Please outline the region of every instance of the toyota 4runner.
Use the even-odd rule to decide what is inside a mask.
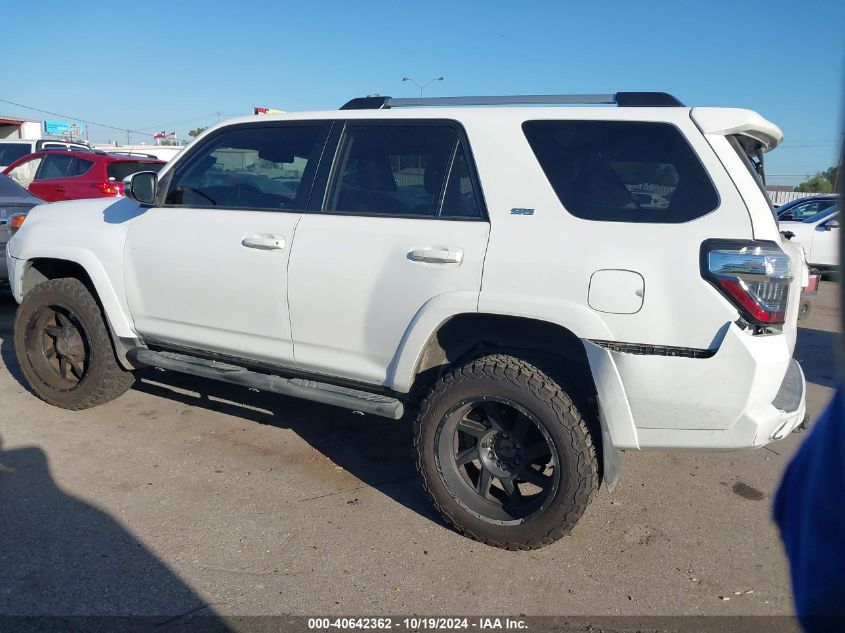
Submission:
[[[804,263],[800,249],[782,238],[762,183],[763,155],[781,142],[781,130],[751,110],[684,106],[666,93],[617,93],[613,95],[355,99],[338,110],[238,118],[208,130],[158,174],[143,171],[125,179],[125,200],[83,200],[36,207],[9,244],[7,262],[18,309],[13,338],[21,370],[36,395],[55,406],[84,410],[115,398],[131,387],[135,368],[154,366],[396,419],[413,417],[415,459],[424,487],[445,519],[462,533],[492,545],[514,549],[541,547],[570,531],[603,481],[613,488],[624,451],[647,449],[739,449],[781,439],[805,419],[805,382],[792,356]]]

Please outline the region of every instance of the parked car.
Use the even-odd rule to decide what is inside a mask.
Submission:
[[[754,112],[733,108],[685,107],[665,93],[619,93],[605,96],[477,97],[396,100],[383,96],[353,100],[338,111],[245,117],[210,128],[159,173],[139,172],[126,179],[122,201],[91,200],[38,206],[8,246],[12,290],[19,304],[13,340],[22,373],[35,394],[59,408],[86,409],[116,398],[131,386],[135,368],[152,366],[394,418],[413,417],[415,463],[425,489],[446,520],[467,536],[510,550],[542,547],[571,530],[603,481],[613,488],[620,474],[622,450],[754,448],[781,439],[803,422],[806,413],[804,376],[792,356],[805,263],[799,246],[782,237],[761,181],[759,155],[781,143],[782,131]],[[631,192],[660,188],[660,199],[638,200]]]
[[[16,161],[5,169],[4,173],[39,197],[48,202],[101,197],[118,197],[123,195],[123,179],[134,172],[148,170],[158,170],[165,162],[154,158],[114,155],[92,151],[61,151],[50,150],[32,153]]]
[[[838,269],[839,263],[839,242],[840,238],[839,205],[835,205],[801,221],[780,221],[780,229],[784,232],[791,232],[793,236],[791,239],[803,247],[808,265],[824,270]]]
[[[23,139],[6,139],[0,141],[0,170],[2,170],[17,160],[31,153],[43,150],[54,149],[58,149],[71,150],[76,149],[85,150],[90,148],[87,144],[82,143],[49,139],[35,139],[31,140]]]
[[[825,194],[796,199],[786,203],[777,208],[778,221],[802,221],[838,204],[839,200],[839,194]]]
[[[10,238],[12,227],[20,224],[20,217],[28,213],[31,208],[44,202],[6,176],[0,174],[0,283],[6,282],[8,278],[6,263],[6,245]]]

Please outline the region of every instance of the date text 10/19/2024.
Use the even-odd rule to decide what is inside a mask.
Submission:
[[[469,618],[461,617],[406,617],[402,618],[380,617],[340,617],[338,618],[309,618],[307,626],[311,630],[328,630],[332,629],[363,630],[367,629],[382,630],[396,629],[413,631],[428,630],[459,630],[463,629],[494,630],[525,630],[529,627],[524,620],[516,618],[484,617]]]

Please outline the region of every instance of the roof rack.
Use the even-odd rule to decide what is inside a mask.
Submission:
[[[396,107],[497,105],[605,105],[616,105],[620,107],[676,107],[684,105],[676,97],[664,92],[619,92],[606,94],[517,95],[509,96],[472,96],[417,98],[394,98],[387,96],[372,96],[352,99],[339,109],[343,110],[364,109],[388,109]]]

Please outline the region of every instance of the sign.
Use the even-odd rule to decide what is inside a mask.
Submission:
[[[61,136],[82,137],[85,133],[85,128],[84,124],[80,124],[55,121],[44,121],[44,132],[50,135]]]

